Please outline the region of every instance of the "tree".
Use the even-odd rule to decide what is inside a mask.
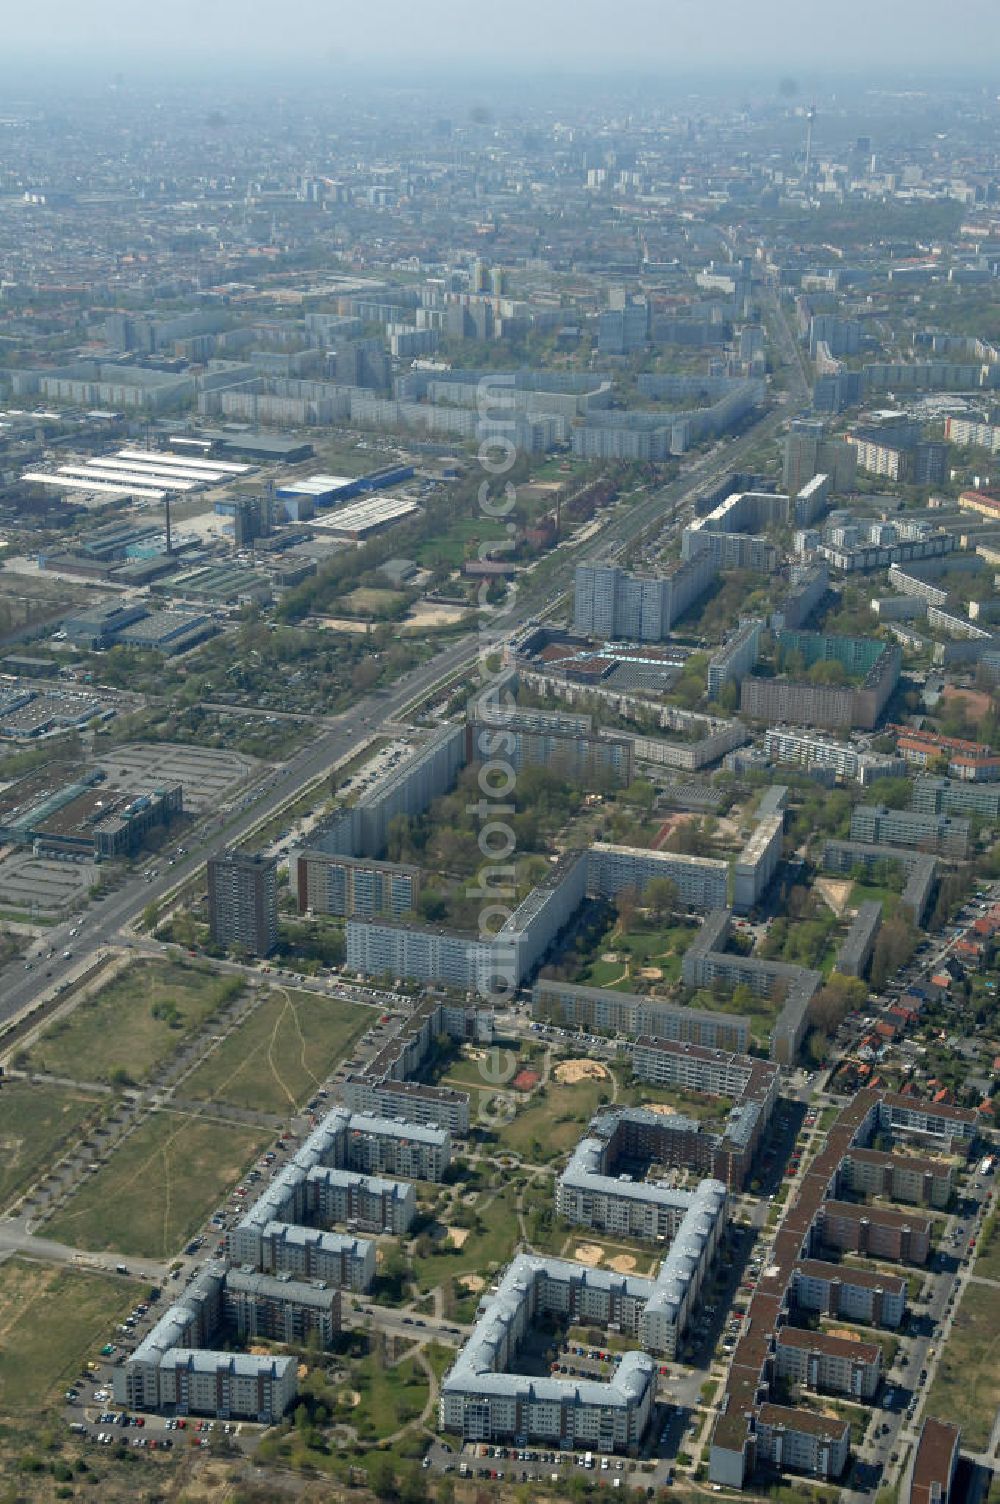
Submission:
[[[396,1471],[392,1458],[384,1452],[375,1452],[367,1460],[365,1465],[370,1489],[380,1499],[394,1498],[397,1491]]]
[[[649,909],[656,923],[663,925],[676,908],[680,896],[676,883],[667,878],[654,878],[649,881],[642,895],[643,902]]]

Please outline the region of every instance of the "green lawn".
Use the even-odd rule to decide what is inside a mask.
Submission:
[[[360,1441],[375,1442],[391,1434],[420,1415],[428,1397],[428,1382],[422,1368],[410,1357],[391,1368],[369,1357],[352,1364],[348,1378],[362,1395],[361,1403],[345,1418],[357,1428]]]
[[[242,979],[216,973],[206,966],[172,959],[137,961],[44,1032],[28,1054],[30,1068],[81,1081],[108,1081],[125,1077],[134,1082],[142,1082],[222,1005],[233,1000],[243,989]]]
[[[855,882],[852,888],[848,906],[854,908],[865,902],[883,902],[886,918],[894,913],[899,903],[899,892],[885,887],[867,883]]]
[[[0,1265],[0,1407],[6,1415],[28,1412],[36,1415],[80,1374],[84,1361],[94,1356],[146,1287],[84,1271],[50,1266],[14,1258]]]
[[[610,1102],[612,1084],[610,1079],[587,1079],[574,1084],[551,1084],[542,1092],[534,1092],[511,1123],[502,1128],[501,1145],[523,1156],[538,1161],[545,1161],[570,1150],[580,1137],[582,1130],[600,1105],[602,1096]]]
[[[372,1021],[372,1009],[279,987],[197,1067],[184,1083],[183,1092],[186,1098],[224,1101],[232,1105],[281,1114],[300,1107],[326,1079],[336,1064],[351,1053],[354,1044]]]
[[[157,1112],[139,1126],[98,1172],[90,1176],[46,1226],[46,1236],[94,1251],[111,1250],[140,1257],[167,1259],[173,1257],[208,1218],[251,1162],[272,1138],[270,1132],[226,1123],[213,1118]]]
[[[987,1286],[971,1284],[964,1292],[927,1401],[927,1413],[962,1426],[963,1447],[976,1452],[985,1450],[1000,1399],[1000,1335],[997,1331],[998,1292]]]
[[[479,1220],[460,1249],[441,1243],[441,1251],[434,1251],[423,1257],[418,1255],[413,1258],[413,1277],[422,1290],[432,1289],[449,1275],[456,1276],[466,1273],[475,1273],[487,1277],[490,1265],[501,1265],[508,1262],[519,1234],[516,1213],[516,1191],[507,1185],[496,1196],[491,1192],[481,1192],[472,1209]]]
[[[505,527],[501,522],[480,516],[458,517],[442,536],[426,540],[419,545],[414,554],[417,563],[425,567],[431,567],[439,561],[444,561],[457,568],[470,554],[470,545],[485,541],[496,542],[508,539]],[[473,547],[471,554],[476,554]]]
[[[23,1080],[5,1081],[0,1095],[0,1208],[7,1206],[13,1197],[24,1190],[57,1155],[61,1147],[79,1143],[81,1123],[99,1116],[106,1104],[103,1098],[71,1089],[31,1083]]]

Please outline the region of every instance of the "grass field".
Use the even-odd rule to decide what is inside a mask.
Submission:
[[[597,1080],[589,1079],[573,1084],[550,1084],[543,1093],[534,1093],[524,1108],[502,1132],[503,1146],[523,1156],[543,1162],[569,1150],[581,1136],[581,1129],[597,1109],[603,1096],[610,1100],[612,1084],[610,1079]]]
[[[962,1426],[963,1448],[980,1452],[986,1447],[1000,1398],[1000,1335],[997,1331],[997,1291],[987,1286],[969,1284],[964,1292],[927,1401],[927,1413]]]
[[[83,1362],[94,1354],[140,1295],[138,1286],[87,1272],[43,1265],[14,1258],[0,1266],[0,1406],[5,1414],[39,1411],[79,1375]]]
[[[370,1009],[336,1000],[330,1000],[279,988],[213,1051],[184,1083],[184,1097],[221,1101],[259,1111],[285,1113],[307,1100],[340,1060],[344,1058],[373,1019]]]
[[[852,888],[849,903],[850,907],[855,908],[866,902],[882,902],[884,906],[884,911],[887,917],[893,914],[898,906],[900,896],[899,892],[885,887],[867,883],[855,882]]]
[[[490,519],[477,516],[458,518],[443,536],[427,540],[420,544],[414,554],[417,564],[429,568],[439,561],[444,561],[457,568],[466,558],[475,554],[475,549],[469,546],[483,541],[496,542],[508,539],[503,523]]]
[[[213,1212],[249,1163],[271,1139],[270,1132],[230,1124],[208,1117],[156,1113],[146,1120],[46,1225],[47,1236],[93,1251],[113,1250],[134,1256],[162,1259],[172,1258]]]
[[[415,1256],[413,1260],[413,1276],[422,1291],[431,1289],[447,1277],[471,1272],[486,1277],[490,1265],[504,1263],[510,1258],[518,1233],[516,1210],[516,1191],[507,1185],[490,1202],[487,1198],[492,1193],[482,1193],[474,1207],[478,1221],[461,1248],[445,1252],[433,1252],[424,1257]]]
[[[366,587],[359,587],[339,598],[330,613],[342,612],[359,616],[373,616],[400,603],[403,597],[400,592],[390,589]]]
[[[101,1098],[72,1090],[18,1080],[5,1082],[0,1095],[0,1208],[5,1207],[15,1195],[23,1191],[54,1158],[62,1142],[75,1143],[79,1140],[79,1125],[104,1105]]]
[[[30,1067],[83,1082],[117,1080],[119,1072],[135,1083],[145,1081],[157,1065],[174,1053],[181,1041],[195,1032],[216,1009],[240,993],[243,985],[240,979],[217,974],[205,967],[174,959],[138,961],[45,1031],[29,1053]]]

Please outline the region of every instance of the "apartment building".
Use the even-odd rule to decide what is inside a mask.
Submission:
[[[470,762],[485,762],[497,757],[516,772],[529,767],[544,767],[584,790],[602,790],[626,786],[632,781],[634,761],[633,744],[628,737],[590,730],[590,717],[567,716],[561,713],[532,710],[500,711],[493,717],[477,707],[474,719],[471,708],[467,734],[467,757]],[[588,723],[586,730],[579,728],[581,719]]]
[[[749,1019],[741,1015],[718,1013],[678,1006],[663,999],[541,978],[534,984],[532,1012],[535,1018],[570,1028],[580,1027],[589,1032],[653,1037],[662,1042],[673,1041],[733,1052],[746,1052],[750,1039]]]
[[[717,572],[709,557],[705,555],[682,561],[663,576],[647,576],[628,573],[619,566],[610,564],[578,565],[575,574],[574,609],[574,630],[588,637],[656,642],[665,640],[674,624],[709,587]]]
[[[775,874],[783,851],[784,818],[782,812],[761,818],[733,864],[732,906],[735,913],[744,914],[751,912],[765,894]]]
[[[846,1420],[809,1411],[765,1403],[760,1406],[757,1416],[754,1452],[756,1461],[769,1463],[780,1471],[788,1470],[822,1478],[838,1478],[845,1468],[849,1454],[850,1426]]]
[[[232,850],[209,857],[207,865],[208,906],[211,936],[215,943],[226,947],[237,946],[256,956],[267,956],[275,949],[278,938],[277,882],[277,858]]]
[[[919,1206],[931,1206],[942,1210],[948,1205],[954,1187],[954,1164],[948,1160],[887,1153],[864,1148],[852,1148],[840,1163],[840,1186],[860,1195],[882,1197]]]
[[[306,1182],[306,1208],[311,1224],[318,1226],[345,1223],[362,1231],[402,1236],[408,1232],[416,1214],[415,1190],[412,1184],[317,1164],[309,1171]]]
[[[776,1332],[774,1359],[776,1377],[790,1381],[807,1390],[843,1394],[860,1401],[873,1399],[882,1377],[882,1349],[878,1344],[837,1337],[820,1331],[810,1331],[785,1325]]]
[[[669,1151],[658,1151],[666,1163],[688,1163],[693,1169],[709,1165],[711,1174],[731,1189],[741,1189],[751,1172],[757,1148],[766,1132],[779,1091],[780,1075],[777,1065],[752,1057],[649,1037],[639,1037],[632,1048],[632,1067],[635,1078],[660,1086],[676,1085],[699,1094],[734,1098],[723,1134],[710,1134],[702,1129],[691,1145],[685,1118],[665,1117],[662,1132],[672,1142]],[[685,1150],[692,1156],[685,1162]]]
[[[1000,820],[1000,786],[976,784],[941,777],[923,776],[914,781],[911,805],[912,811],[927,814],[975,816],[995,822]]]
[[[259,1257],[248,1261],[268,1274],[322,1282],[335,1289],[347,1289],[364,1294],[370,1289],[376,1270],[374,1242],[358,1237],[280,1222],[268,1222],[261,1232]]]
[[[709,661],[707,673],[707,691],[710,699],[717,700],[724,685],[730,682],[738,685],[756,664],[760,655],[760,641],[765,625],[762,619],[750,618],[741,621],[739,627],[712,655]]]
[[[276,1422],[291,1405],[297,1393],[297,1360],[293,1357],[274,1357],[174,1348],[164,1355],[160,1372],[160,1407],[179,1415],[206,1415],[222,1420],[245,1419],[264,1424]]]
[[[925,814],[912,810],[894,810],[882,805],[857,805],[852,812],[851,840],[876,845],[909,847],[962,860],[968,855],[970,832],[969,819],[941,814]]]
[[[240,1283],[239,1271],[228,1270],[221,1262],[206,1265],[177,1301],[163,1312],[144,1339],[115,1369],[113,1379],[115,1402],[134,1410],[205,1415],[221,1419],[247,1419],[268,1424],[280,1418],[297,1393],[297,1366],[294,1359],[211,1350],[207,1344],[218,1338],[230,1313],[225,1301],[229,1281]],[[304,1290],[298,1285],[284,1284],[268,1295],[271,1318],[277,1324],[287,1323],[300,1329],[311,1319],[305,1312],[325,1303],[329,1318],[318,1325],[322,1335],[339,1330],[339,1304],[332,1291]]]
[[[391,1079],[381,1080],[370,1072],[348,1075],[342,1085],[344,1103],[357,1113],[387,1118],[401,1118],[416,1124],[443,1127],[456,1136],[468,1135],[470,1127],[470,1098],[468,1093],[452,1088]]]
[[[866,973],[873,951],[882,920],[882,902],[867,902],[860,905],[838,953],[835,969],[845,976],[863,977]]]
[[[930,1249],[931,1224],[928,1219],[882,1207],[870,1207],[831,1199],[824,1202],[818,1212],[816,1226],[820,1240],[824,1246],[843,1252],[862,1253],[875,1257],[920,1265],[926,1264]]]
[[[803,653],[807,665],[824,660],[840,661],[848,672],[863,673],[862,683],[856,686],[820,684],[782,676],[772,679],[747,676],[741,684],[741,713],[773,725],[789,723],[837,729],[874,729],[897,683],[902,663],[901,649],[877,639],[837,638],[785,629],[778,635],[782,647]]]
[[[681,855],[595,841],[587,853],[587,888],[592,896],[612,898],[622,891],[632,889],[641,893],[653,878],[664,878],[674,883],[681,901],[703,911],[725,905],[729,875],[728,863],[722,859]]]
[[[806,728],[779,725],[766,729],[764,747],[767,758],[775,762],[793,764],[807,768],[819,767],[831,768],[836,775],[848,781],[857,781],[864,787],[884,776],[893,777],[905,775],[906,768],[904,760],[862,751],[855,744],[825,738]]]
[[[822,1476],[835,1476],[847,1462],[848,1433],[815,1433],[815,1423],[827,1418],[782,1408],[777,1427],[768,1393],[772,1378],[772,1360],[779,1331],[791,1309],[855,1311],[888,1325],[898,1324],[905,1308],[905,1284],[875,1271],[860,1272],[851,1266],[826,1264],[814,1257],[822,1244],[893,1260],[925,1263],[929,1244],[929,1220],[908,1213],[835,1201],[844,1156],[870,1145],[876,1133],[890,1129],[895,1098],[871,1090],[858,1093],[840,1112],[823,1148],[808,1166],[774,1236],[770,1262],[758,1280],[734,1355],[710,1448],[710,1479],[741,1489],[761,1459],[785,1466],[818,1470]],[[966,1114],[971,1131],[975,1125],[975,1114]],[[790,1448],[784,1438],[798,1437]]]
[[[415,910],[420,891],[421,873],[417,867],[333,854],[319,850],[306,850],[296,853],[292,863],[296,881],[296,892],[299,911],[350,917],[387,915],[397,918]]]
[[[518,1353],[530,1328],[548,1312],[594,1324],[616,1322],[626,1330],[635,1330],[636,1313],[651,1282],[537,1256],[520,1255],[511,1263],[495,1291],[482,1306],[474,1330],[440,1385],[439,1418],[442,1428],[472,1442],[515,1441],[635,1455],[649,1424],[656,1391],[656,1365],[648,1353],[627,1351],[608,1380],[541,1377],[516,1373]]]
[[[294,1345],[303,1345],[313,1339],[324,1348],[329,1348],[341,1328],[341,1290],[323,1286],[321,1282],[307,1283],[276,1278],[253,1271],[234,1269],[227,1271],[223,1300],[224,1319],[242,1342],[264,1339]]]
[[[865,1325],[895,1329],[901,1325],[907,1306],[908,1285],[905,1276],[873,1271],[844,1264],[829,1263],[818,1259],[803,1259],[794,1266],[791,1294],[792,1304],[800,1310],[857,1322]]]
[[[718,981],[730,986],[745,985],[757,996],[770,997],[780,990],[784,995],[784,1002],[772,1032],[770,1047],[771,1058],[785,1064],[793,1062],[805,1035],[809,1003],[823,981],[819,972],[789,964],[761,959],[725,949],[731,930],[732,912],[725,908],[712,911],[682,959],[682,977],[685,985],[694,988],[710,988]]]

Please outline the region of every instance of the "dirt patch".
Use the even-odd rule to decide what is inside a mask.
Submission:
[[[644,1103],[646,1109],[658,1115],[665,1116],[676,1115],[677,1109],[671,1105],[659,1103]]]
[[[362,620],[346,618],[324,617],[312,618],[313,623],[324,629],[362,635],[367,634],[372,624],[370,620]]]
[[[339,1391],[338,1397],[339,1403],[355,1408],[360,1404],[362,1396],[359,1391],[352,1389]]]
[[[607,1068],[599,1062],[581,1058],[567,1061],[555,1066],[554,1077],[559,1084],[576,1084],[581,1081],[589,1079],[607,1079],[609,1074]]]
[[[470,1273],[460,1277],[459,1283],[467,1289],[471,1293],[479,1293],[486,1287],[486,1281],[481,1275]]]
[[[426,602],[417,602],[403,619],[403,631],[407,635],[425,628],[452,625],[470,614],[467,607],[451,606]]]
[[[600,1263],[604,1255],[604,1251],[602,1247],[596,1244],[585,1243],[577,1246],[574,1251],[575,1260],[588,1266],[595,1267]]]
[[[859,1343],[862,1339],[859,1333],[847,1328],[830,1328],[825,1330],[827,1335]]]
[[[449,1239],[454,1247],[461,1249],[469,1237],[470,1230],[465,1228],[452,1226],[446,1229]]]
[[[853,882],[849,880],[845,881],[828,878],[816,878],[814,885],[815,889],[835,915],[839,918],[843,916],[853,888]]]
[[[639,975],[641,979],[649,981],[658,981],[662,979],[663,975],[662,967],[654,966],[647,966],[640,969]]]
[[[299,1382],[304,1381],[307,1376],[309,1371],[307,1365],[303,1363],[299,1363],[297,1366],[297,1378]]]
[[[615,951],[607,951],[601,954],[600,960],[605,964],[615,964],[619,962],[620,958],[619,953]]]
[[[632,1256],[623,1254],[615,1257],[609,1260],[610,1267],[617,1272],[625,1274],[630,1273],[636,1269],[636,1259]]]

